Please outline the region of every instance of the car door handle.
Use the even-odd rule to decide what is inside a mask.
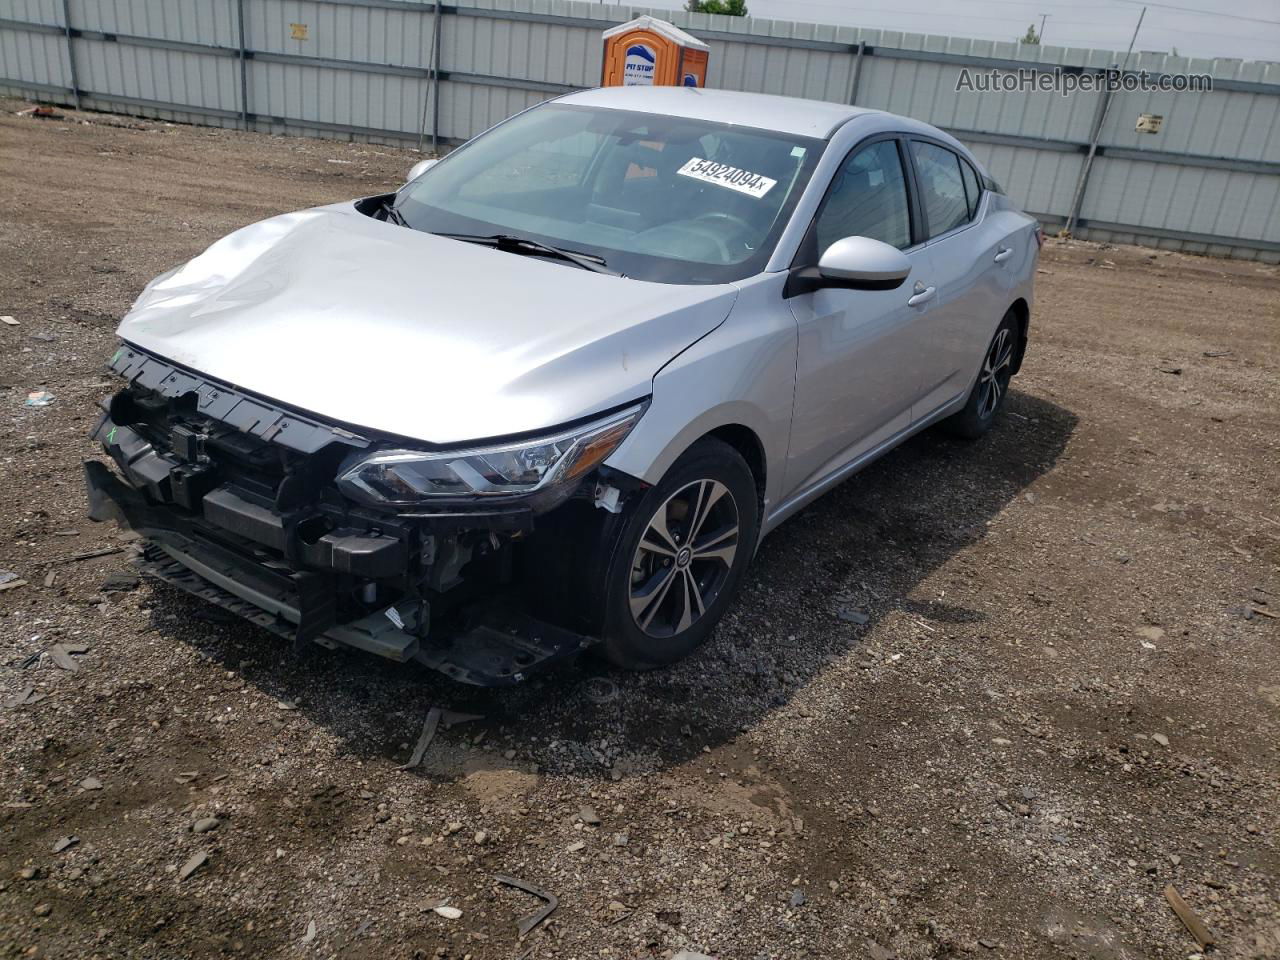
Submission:
[[[907,301],[908,305],[914,306],[923,304],[934,298],[936,291],[936,287],[930,286],[926,288],[921,288],[918,284],[915,293]]]
[[[1005,248],[998,251],[993,258],[995,263],[1002,263],[1010,258],[1013,254],[1013,250],[1010,248]]]

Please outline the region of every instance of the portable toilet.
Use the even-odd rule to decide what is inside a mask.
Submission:
[[[603,31],[604,50],[601,86],[634,85],[674,85],[700,87],[705,85],[709,48],[707,44],[668,22],[646,15]]]

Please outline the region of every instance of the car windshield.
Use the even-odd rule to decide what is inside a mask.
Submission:
[[[609,269],[633,278],[672,283],[719,283],[742,279],[762,270],[825,145],[823,141],[741,126],[627,111],[549,104],[521,114],[454,152],[426,174],[403,189],[394,204],[398,220],[415,229],[435,233],[488,237],[500,235],[536,241],[603,261]]]

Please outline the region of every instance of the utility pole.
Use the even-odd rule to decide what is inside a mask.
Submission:
[[[1093,128],[1089,148],[1082,169],[1066,224],[1062,232],[1069,237],[1074,232],[1082,206],[1085,192],[1102,129],[1113,100],[1113,92],[1108,86],[1102,93],[1098,113]],[[1118,72],[1122,76],[1126,68],[1147,9],[1145,5],[1141,12],[1124,60]]]
[[[1145,5],[1142,9],[1131,40],[1122,69],[1127,68],[1127,64],[1144,18],[1147,7]]]

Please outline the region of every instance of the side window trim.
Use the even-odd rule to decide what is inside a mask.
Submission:
[[[962,167],[962,180],[967,195],[969,188],[969,178],[973,181],[978,194],[972,199],[971,204],[970,222],[976,220],[985,192],[982,179],[977,173],[976,168],[961,154],[960,159]],[[968,178],[963,176],[964,170],[968,170]]]
[[[909,191],[913,216],[912,222],[913,242],[918,245],[926,244],[929,239],[929,230],[927,214],[920,183],[919,175],[913,151],[910,146],[911,140],[918,138],[902,134],[899,140],[899,147],[907,172]]]
[[[903,171],[908,208],[908,220],[911,244],[902,251],[907,253],[923,245],[927,235],[921,227],[920,211],[915,192],[914,170],[911,164],[903,132],[881,132],[867,136],[850,147],[835,168],[838,177],[845,164],[863,149],[885,141],[893,141]],[[816,249],[817,239],[816,232],[817,224],[826,207],[832,191],[832,184],[828,182],[820,203],[812,216],[792,261],[791,269],[815,266],[820,253]]]

